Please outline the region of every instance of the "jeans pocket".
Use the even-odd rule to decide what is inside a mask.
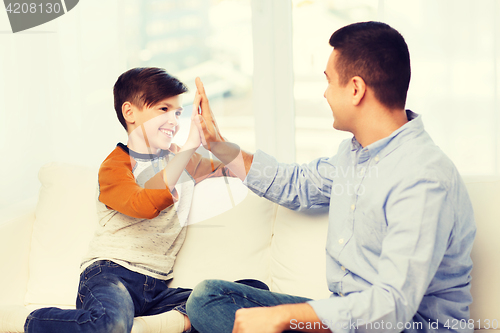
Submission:
[[[78,300],[77,298],[76,308],[79,309],[83,308],[84,301],[85,299],[85,295],[80,292],[77,293]]]
[[[79,309],[83,308],[84,301],[85,297],[85,293],[86,289],[84,279],[83,272],[82,275],[80,279],[77,295],[76,304],[76,308]]]
[[[86,269],[83,274],[84,274],[84,281],[86,282],[97,275],[101,273],[102,269],[103,268],[99,265],[100,266],[92,266]]]

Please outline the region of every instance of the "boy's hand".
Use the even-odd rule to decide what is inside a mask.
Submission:
[[[198,76],[195,81],[197,89],[197,94],[199,94],[201,99],[201,116],[197,115],[197,118],[199,122],[199,128],[201,136],[202,143],[207,150],[212,150],[214,143],[225,142],[225,141],[221,134],[209,105],[209,102],[205,92],[203,84],[200,78]]]
[[[184,146],[184,148],[191,149],[196,149],[200,146],[202,133],[200,133],[199,121],[198,119],[199,115],[198,112],[201,100],[201,97],[197,90],[194,100],[193,105],[193,109],[191,117],[190,131],[188,137]]]

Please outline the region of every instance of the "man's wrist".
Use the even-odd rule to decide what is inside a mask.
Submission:
[[[279,305],[275,307],[277,311],[278,323],[278,324],[281,330],[289,330],[290,328],[290,323],[293,318],[293,314],[289,305],[287,304],[285,305]]]
[[[215,153],[214,150],[216,151],[218,146],[220,150],[220,147],[224,145],[223,144],[227,142],[226,139],[221,136],[219,140],[215,141],[209,142],[208,147],[211,152]]]
[[[225,141],[210,142],[210,151],[220,160],[226,165],[232,161],[237,158],[240,153],[240,147],[233,143],[223,140]]]

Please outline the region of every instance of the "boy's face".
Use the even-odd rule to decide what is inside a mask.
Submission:
[[[135,140],[143,141],[142,150],[137,152],[144,153],[151,153],[156,154],[159,149],[165,150],[169,148],[175,135],[179,128],[179,119],[183,110],[181,106],[181,95],[171,97],[167,98],[152,106],[145,106],[141,109],[134,106],[134,123],[129,125],[130,132],[129,136]],[[136,141],[136,149],[139,148]]]

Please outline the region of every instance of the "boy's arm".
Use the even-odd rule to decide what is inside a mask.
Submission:
[[[136,182],[132,170],[132,162],[128,154],[117,148],[105,161],[102,165],[99,172],[99,187],[100,189],[99,200],[108,207],[131,217],[151,219],[159,215],[162,210],[173,204],[176,199],[175,184],[176,184],[192,155],[199,146],[201,142],[197,127],[193,122],[195,112],[198,108],[200,101],[200,97],[198,93],[195,98],[193,111],[192,122],[189,135],[185,145],[182,147],[167,165],[164,170],[153,177],[145,184],[145,188],[140,187]]]
[[[132,172],[132,167],[130,156],[118,147],[102,164],[99,171],[99,200],[109,208],[131,217],[138,218],[146,218],[150,219],[156,217],[164,209],[174,203],[174,197],[164,184],[162,188],[143,188],[138,185]]]
[[[190,161],[197,148],[200,146],[201,142],[200,135],[195,121],[201,98],[201,97],[197,92],[193,104],[193,112],[191,118],[191,125],[189,134],[185,144],[180,149],[172,143],[171,150],[174,150],[175,155],[167,164],[163,171],[152,177],[149,181],[145,183],[145,188],[161,188],[166,185],[171,193],[175,193],[175,187],[183,171]]]
[[[180,150],[163,171],[158,173],[147,182],[143,188],[137,184],[133,174],[130,156],[118,147],[103,163],[99,171],[99,201],[103,203],[109,208],[131,217],[151,219],[159,215],[160,212],[172,204],[178,199],[174,186],[195,149],[190,149],[186,148]],[[170,179],[169,183],[166,181]]]

